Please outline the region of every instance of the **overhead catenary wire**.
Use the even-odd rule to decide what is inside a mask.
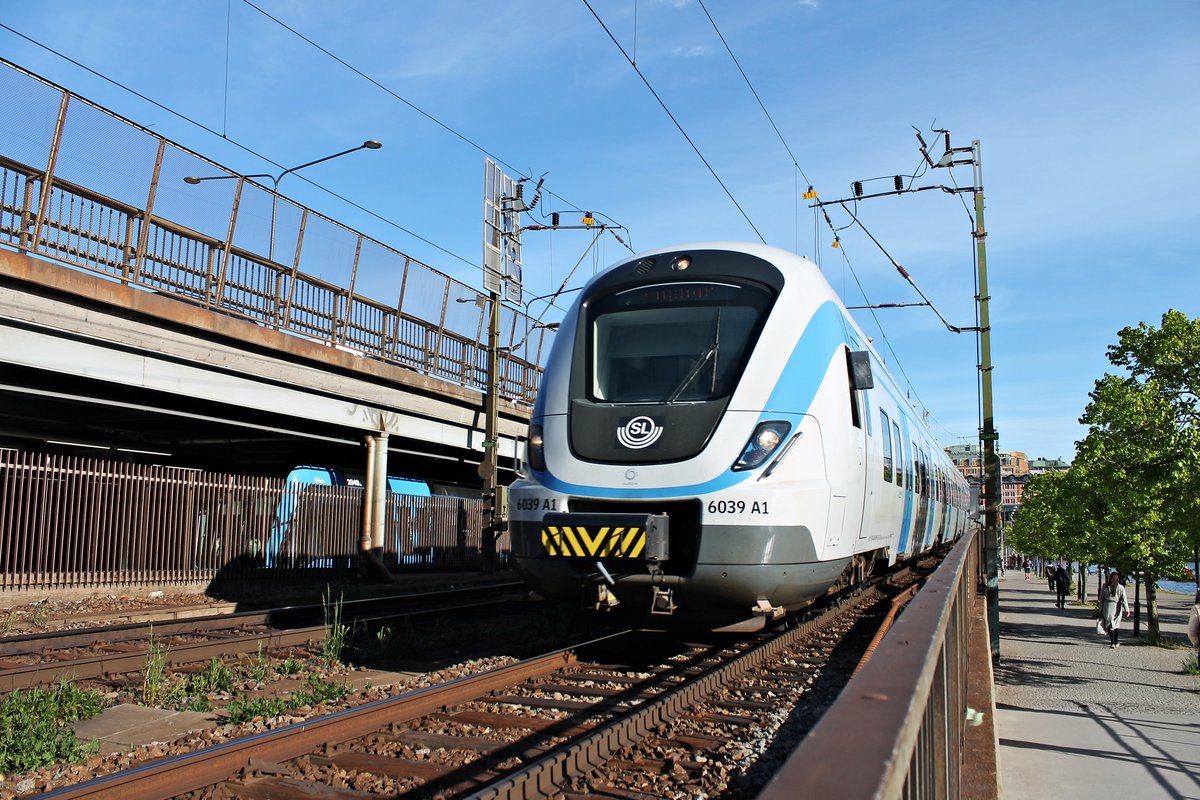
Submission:
[[[762,243],[766,245],[766,240],[743,208],[672,112],[635,62],[630,56],[592,6],[589,0],[581,0],[635,72],[714,178]]]
[[[805,185],[811,188],[813,184],[804,171],[765,105],[750,79],[741,65],[721,30],[702,0],[698,0],[699,5],[722,43],[741,76],[763,112],[779,140],[784,147],[798,175],[803,178]],[[800,197],[799,180],[798,177],[794,189],[794,204],[796,211],[795,229],[796,233],[795,249],[799,252],[799,201]]]
[[[18,37],[64,60],[96,77],[121,89],[163,111],[185,122],[222,139],[237,148],[265,162],[281,169],[285,168],[283,164],[243,143],[216,130],[203,123],[176,110],[108,76],[57,50],[18,31],[1,21],[0,27]],[[294,177],[317,188],[380,221],[403,232],[449,256],[473,267],[478,264],[428,239],[398,223],[366,208],[298,172]],[[0,63],[12,64],[6,60],[0,58]]]
[[[955,334],[975,330],[975,328],[955,326],[949,322],[929,299],[904,267],[898,263],[871,232],[863,225],[857,215],[847,207],[844,202],[839,204],[851,215],[853,223],[857,225],[871,240],[904,279],[918,294],[924,302],[935,314],[947,329]]]
[[[513,173],[528,178],[531,174],[510,163],[415,104],[330,50],[290,25],[260,7],[250,0],[241,0],[244,4],[251,8],[360,77],[479,152],[489,157]],[[606,214],[599,214],[614,223],[614,227],[625,228]],[[561,196],[557,195],[564,202],[576,208],[583,208]],[[551,190],[545,189],[546,194],[554,194]]]
[[[912,380],[907,373],[886,332],[875,310],[877,306],[871,302],[861,281],[854,267],[849,258],[846,248],[843,246],[839,248],[844,263],[852,275],[861,295],[867,303],[867,309],[870,313],[873,321],[882,338],[885,345],[892,358],[893,362],[907,384],[909,394],[915,397],[922,408],[927,409],[927,406],[916,391]],[[939,421],[938,425],[949,432]]]
[[[808,185],[813,185],[797,160],[775,122],[724,36],[702,0],[697,1],[738,70],[788,154],[794,166]]]
[[[227,130],[219,131],[71,57],[60,51],[21,32],[0,21],[1,28],[106,82],[197,128],[218,137],[246,153],[280,169],[286,168],[280,162],[228,135]],[[387,88],[330,51],[248,0],[241,0],[248,6],[400,101],[449,132],[517,174],[522,172],[452,128]],[[374,219],[403,233],[470,267],[478,267],[478,263],[423,236],[395,221],[367,208],[303,174],[296,174],[297,178],[360,211]],[[594,212],[613,223],[608,230],[621,244],[632,251],[632,247],[611,228],[629,230],[608,215]],[[227,129],[227,121],[223,113],[222,127]],[[226,64],[226,85],[229,80],[228,64]],[[546,195],[555,195],[548,188]],[[559,195],[559,199],[571,204]],[[227,23],[227,38],[230,30]]]

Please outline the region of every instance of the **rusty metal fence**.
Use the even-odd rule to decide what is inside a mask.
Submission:
[[[973,603],[976,599],[983,537],[972,533],[962,538],[893,626],[867,664],[845,687],[843,692],[759,796],[759,800],[789,800],[796,797],[899,798],[955,798],[966,795],[963,782],[968,725],[968,675],[971,658],[990,658],[989,651],[970,647]]]
[[[0,449],[0,591],[190,584],[223,580],[351,575],[359,568],[358,540],[362,522],[362,487],[291,484],[286,479],[231,475]],[[395,570],[478,569],[482,501],[447,497],[424,497],[390,494],[382,560]],[[503,558],[508,546],[506,536],[499,544]]]
[[[5,245],[289,333],[392,362],[469,387],[487,390],[486,305],[476,290],[392,248],[352,230],[74,94],[0,59],[0,92],[6,111],[0,118],[0,245]],[[541,362],[554,333],[513,308],[502,307],[500,394],[524,402],[533,402]],[[370,298],[389,287],[395,301]],[[230,179],[184,182],[189,176]]]

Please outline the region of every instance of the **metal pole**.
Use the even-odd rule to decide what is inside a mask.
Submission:
[[[990,333],[990,318],[985,246],[986,232],[984,221],[984,195],[982,181],[980,140],[972,140],[972,159],[974,167],[974,189],[976,229],[973,233],[977,250],[978,296],[980,335],[980,369],[982,413],[983,418],[981,433],[984,461],[985,527],[986,591],[990,644],[993,661],[998,663],[1000,656],[1000,642],[998,572],[1000,518],[1002,504],[1001,470],[996,452],[998,437],[994,422]]]
[[[481,541],[483,568],[488,574],[495,571],[495,545],[499,520],[498,475],[498,411],[500,297],[497,292],[490,292],[490,308],[487,343],[487,385],[485,397],[485,426],[484,459],[479,471],[484,481],[484,515]]]

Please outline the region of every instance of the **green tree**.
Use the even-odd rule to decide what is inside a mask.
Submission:
[[[1190,320],[1178,311],[1167,311],[1159,329],[1142,324],[1119,331],[1117,345],[1108,347],[1109,362],[1128,371],[1127,377],[1108,374],[1096,382],[1090,402],[1080,421],[1090,428],[1079,448],[1074,469],[1078,468],[1081,485],[1104,501],[1091,507],[1095,515],[1089,522],[1091,549],[1098,563],[1110,564],[1125,572],[1140,570],[1145,574],[1150,636],[1155,640],[1159,635],[1155,582],[1160,577],[1177,575],[1196,544],[1198,532],[1198,468],[1200,464],[1200,393],[1200,320]]]
[[[1046,555],[1080,563],[1081,571],[1079,583],[1080,597],[1084,597],[1082,564],[1096,562],[1100,533],[1097,521],[1105,518],[1105,500],[1088,482],[1086,472],[1079,466],[1064,473],[1048,473],[1033,477],[1025,488],[1021,506],[1008,533],[1008,542],[1019,551]]]

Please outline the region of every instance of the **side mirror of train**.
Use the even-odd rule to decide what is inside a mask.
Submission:
[[[868,351],[848,351],[848,364],[850,372],[850,381],[853,390],[865,390],[873,388],[874,384],[870,361],[870,355]]]

